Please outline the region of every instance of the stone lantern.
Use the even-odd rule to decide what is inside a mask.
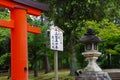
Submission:
[[[100,67],[96,64],[96,60],[98,59],[98,56],[102,55],[100,54],[102,53],[98,52],[98,43],[102,42],[102,41],[99,37],[95,36],[95,32],[92,28],[88,28],[90,29],[87,29],[87,33],[85,34],[86,35],[81,38],[80,39],[81,42],[85,44],[85,52],[82,53],[83,56],[86,57],[89,62],[89,63],[85,69],[83,70],[86,71],[102,71]]]
[[[77,70],[76,72],[75,72],[77,76],[75,80],[111,80],[111,79],[108,74],[107,72],[103,72],[101,68],[97,65],[96,61],[101,54],[102,53],[98,52],[98,44],[103,41],[98,37],[94,34],[96,34],[94,30],[92,28],[88,28],[87,31],[87,32],[81,39],[80,37],[80,41],[85,45],[85,52],[82,53],[83,56],[86,57],[86,58],[88,61],[89,62],[87,66],[84,70],[83,72]]]

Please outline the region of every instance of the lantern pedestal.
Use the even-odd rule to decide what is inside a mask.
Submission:
[[[111,79],[108,74],[107,72],[103,72],[101,68],[97,65],[96,61],[101,54],[100,52],[94,51],[90,51],[88,52],[83,52],[82,55],[87,58],[87,59],[89,62],[87,66],[81,74],[80,73],[78,70],[78,74],[80,75],[77,76],[75,80],[111,80]]]
[[[77,76],[75,80],[111,80],[111,79],[108,74],[107,72],[96,72],[93,71],[89,72],[83,72],[81,75]]]
[[[84,70],[85,71],[102,71],[102,69],[97,65],[96,60],[99,58],[97,57],[101,55],[101,53],[100,52],[88,51],[90,52],[85,52],[81,54],[85,56],[83,57],[86,57],[89,62],[87,66]]]

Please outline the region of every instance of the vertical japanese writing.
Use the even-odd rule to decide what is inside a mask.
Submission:
[[[55,29],[55,47],[57,50],[58,46],[58,31],[59,30]]]
[[[50,37],[51,35],[50,39],[51,43],[51,49],[56,50],[61,50],[62,52],[63,48],[63,33],[60,29],[56,28],[53,28],[50,32]]]

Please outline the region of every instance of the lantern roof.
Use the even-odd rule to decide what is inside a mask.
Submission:
[[[102,42],[104,41],[100,39],[102,38],[96,36],[95,34],[97,33],[93,30],[95,29],[89,28],[87,29],[87,33],[85,34],[86,35],[81,38],[80,39],[81,42],[86,43],[91,43],[98,42],[96,43]]]

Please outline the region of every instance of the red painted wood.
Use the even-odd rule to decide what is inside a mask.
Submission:
[[[6,28],[14,28],[14,21],[13,20],[9,21],[4,20],[0,20],[0,26]]]
[[[31,32],[36,34],[40,33],[40,29],[39,28],[30,26],[27,22],[27,14],[31,14],[37,16],[41,15],[41,11],[35,8],[25,5],[14,2],[11,0],[0,0],[0,6],[3,7],[8,8],[10,9],[11,19],[10,21],[2,20],[0,20],[0,26],[6,28],[10,28],[11,30],[11,80],[28,80],[28,53],[27,36],[27,32]]]
[[[11,29],[11,80],[28,80],[28,72],[29,71],[25,70],[25,68],[28,69],[28,50],[27,45],[28,47],[27,42],[27,19],[26,17],[27,13],[25,9],[17,8],[13,8],[15,9],[11,9],[11,19],[14,20],[14,27],[15,28]]]
[[[41,15],[41,11],[38,9],[32,8],[32,7],[20,4],[17,3],[10,0],[0,0],[0,6],[3,7],[11,9],[17,6],[21,6],[27,9],[27,13],[33,15],[37,16]]]
[[[30,32],[36,34],[40,34],[41,32],[40,28],[34,26],[30,26],[28,23],[27,28],[29,33]]]

